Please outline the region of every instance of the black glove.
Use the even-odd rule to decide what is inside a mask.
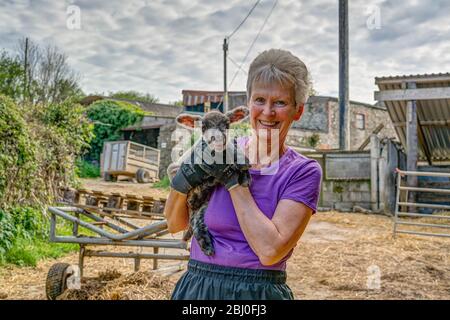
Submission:
[[[229,190],[239,185],[249,186],[250,180],[250,176],[248,172],[249,166],[250,168],[249,162],[242,151],[238,148],[236,138],[232,142],[228,143],[224,152],[218,154],[213,152],[205,147],[204,150],[209,152],[204,152],[204,160],[200,166],[202,170],[206,172],[210,176],[215,178]],[[212,160],[216,160],[221,158],[221,163],[217,163]],[[211,158],[208,159],[208,155],[213,155],[213,159]],[[245,163],[238,163],[243,161]]]
[[[186,194],[192,189],[198,186],[204,182],[208,178],[208,174],[200,167],[201,158],[199,158],[203,152],[204,147],[205,149],[205,144],[200,142],[193,146],[190,152],[187,156],[183,161],[180,167],[173,178],[172,178],[170,186],[175,190],[181,193]]]

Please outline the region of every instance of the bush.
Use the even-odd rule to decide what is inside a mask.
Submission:
[[[23,205],[27,206],[46,205],[52,202],[59,186],[67,186],[76,184],[75,165],[75,160],[89,147],[89,143],[93,136],[92,132],[93,127],[83,113],[85,109],[71,100],[58,104],[42,105],[25,105],[19,106],[10,99],[0,95],[0,150],[3,150],[0,154],[0,207]]]
[[[31,198],[33,191],[33,184],[29,182],[29,177],[34,177],[38,166],[35,160],[36,156],[37,142],[31,137],[31,133],[23,116],[24,110],[15,104],[10,98],[0,95],[0,192],[0,208],[2,204],[25,198]]]
[[[37,260],[43,257],[54,256],[74,248],[68,245],[50,244],[46,240],[49,228],[49,222],[42,212],[42,208],[52,203],[57,193],[58,187],[76,185],[77,179],[75,168],[75,159],[79,158],[88,147],[92,136],[93,127],[84,114],[85,109],[71,100],[67,100],[62,103],[45,105],[17,105],[10,98],[0,95],[0,257],[0,262],[10,262],[22,265],[35,265]]]
[[[93,160],[99,160],[103,147],[104,141],[115,141],[121,137],[121,129],[134,124],[141,120],[146,113],[139,108],[130,103],[122,101],[106,100],[100,100],[90,105],[87,111],[87,116],[96,123],[94,130],[95,137],[91,143],[91,148],[87,158]]]
[[[100,177],[100,167],[89,162],[85,160],[79,159],[78,159],[76,163],[76,172],[78,177],[81,178],[95,178]]]
[[[320,137],[317,133],[313,134],[312,135],[305,138],[306,145],[313,148],[317,147],[317,146],[320,142]]]
[[[46,220],[43,216],[39,209],[28,207],[15,207],[7,209],[0,209],[0,256],[5,254],[12,249],[15,243],[16,239],[21,238],[28,240],[32,240],[38,237],[44,237],[46,234],[48,225]]]

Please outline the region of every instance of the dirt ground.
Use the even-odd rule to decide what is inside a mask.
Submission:
[[[445,238],[402,235],[392,236],[392,220],[385,216],[354,213],[318,212],[312,219],[288,263],[288,283],[297,299],[450,299],[450,239]],[[151,270],[153,261],[143,261],[140,266],[143,272],[133,276],[133,261],[129,259],[97,258],[85,258],[85,275],[88,280],[84,285],[97,281],[110,290],[116,285],[124,290],[124,283],[133,288],[133,292],[124,297],[135,299],[163,299],[167,298],[176,281],[185,270],[186,262],[159,261],[160,269],[156,274],[163,277],[156,286],[152,286],[154,274]],[[45,279],[50,266],[57,262],[77,263],[78,256],[74,253],[57,260],[48,260],[40,262],[36,268],[27,267],[23,268],[12,266],[0,269],[0,299],[45,299]],[[127,182],[113,183],[100,182],[93,180],[84,180],[85,187],[107,191],[120,191],[164,197],[168,192],[153,189],[148,185],[131,184]],[[113,280],[105,280],[105,271],[119,274]],[[120,294],[106,296],[111,299],[124,298]]]

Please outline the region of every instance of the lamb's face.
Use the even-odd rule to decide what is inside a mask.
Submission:
[[[227,140],[227,129],[229,129],[231,123],[237,123],[247,118],[249,114],[249,111],[247,107],[241,106],[233,109],[225,114],[221,113],[220,111],[214,110],[207,113],[203,118],[198,115],[186,114],[187,113],[181,114],[176,118],[176,122],[183,127],[189,130],[193,130],[196,122],[201,121],[202,123],[202,132],[204,141],[207,142],[211,149],[215,150],[217,152],[223,151],[226,146]]]
[[[217,152],[221,152],[225,149],[227,141],[227,130],[229,129],[230,123],[229,118],[220,112],[216,111],[211,111],[204,116],[202,120],[202,128],[203,138],[212,150],[214,150]]]

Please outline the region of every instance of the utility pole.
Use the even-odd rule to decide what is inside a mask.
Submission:
[[[223,105],[223,111],[225,114],[228,110],[228,100],[227,81],[227,58],[228,44],[227,39],[225,36],[223,44],[224,58],[224,86]]]
[[[349,127],[349,50],[349,37],[348,14],[348,0],[339,0],[339,146],[340,150],[350,150],[349,134],[350,136]]]
[[[24,83],[23,94],[24,102],[27,96],[27,72],[28,64],[27,60],[28,56],[28,38],[26,38],[25,41],[25,47],[24,64]]]

